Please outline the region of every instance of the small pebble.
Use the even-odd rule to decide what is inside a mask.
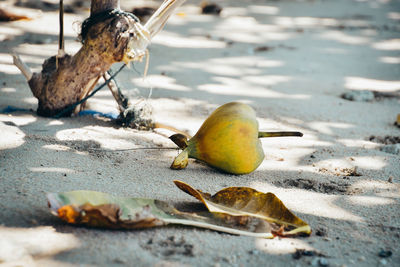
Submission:
[[[115,263],[120,264],[125,264],[126,262],[126,260],[120,258],[116,258],[112,261]]]
[[[391,183],[393,182],[393,177],[391,176],[388,178],[388,182]]]
[[[361,102],[368,102],[374,100],[375,97],[373,92],[372,91],[364,90],[361,91],[357,90],[351,90],[351,91],[344,93],[340,96],[344,99],[352,101]]]
[[[312,260],[311,265],[315,267],[325,267],[329,266],[329,262],[324,258],[317,257]]]
[[[298,259],[299,259],[303,256],[305,256],[310,257],[315,256],[315,252],[310,250],[298,249],[296,249],[296,252],[292,254],[292,257],[297,260]]]
[[[364,261],[367,259],[363,256],[361,256],[357,259],[360,261]]]
[[[328,266],[329,266],[329,264],[328,260],[327,260],[324,258],[320,258],[319,262],[319,266],[323,267]]]
[[[222,7],[216,4],[212,3],[208,4],[207,4],[202,7],[202,14],[207,14],[220,15],[221,11],[222,11]]]
[[[388,250],[384,250],[382,249],[378,254],[378,256],[383,258],[390,257],[392,255],[392,251]]]
[[[247,252],[251,255],[258,255],[259,253],[259,251],[254,249],[255,250],[251,250]]]
[[[379,262],[380,265],[383,266],[387,265],[387,260],[385,259],[381,259]]]
[[[314,256],[315,254],[315,252],[310,250],[311,251],[307,251],[307,250],[303,252],[303,255],[306,256]]]
[[[352,90],[349,92],[344,93],[340,96],[344,99],[352,101],[361,102],[368,102],[374,100],[375,96],[373,92],[366,90],[361,91],[357,90]]]
[[[380,150],[387,153],[398,155],[400,155],[400,143],[396,144],[394,144],[386,145],[382,147],[381,148]]]

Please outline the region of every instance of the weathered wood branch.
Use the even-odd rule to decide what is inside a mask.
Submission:
[[[113,63],[122,61],[126,52],[129,41],[129,34],[125,34],[130,27],[129,23],[134,23],[133,19],[126,17],[117,17],[94,25],[90,30],[83,46],[74,56],[66,55],[59,57],[57,69],[55,57],[51,57],[44,62],[42,71],[39,73],[34,73],[32,77],[28,82],[33,94],[39,101],[38,114],[44,116],[53,116],[65,108],[83,98],[88,92],[91,83],[109,69]]]
[[[14,61],[26,78],[33,94],[38,100],[38,114],[44,116],[54,116],[72,106],[86,96],[93,88],[99,78],[103,76],[113,63],[124,61],[125,62],[141,60],[152,37],[163,27],[173,10],[182,4],[185,0],[166,0],[152,17],[147,28],[143,26],[130,14],[125,13],[120,10],[120,0],[91,0],[91,22],[89,27],[85,29],[85,35],[82,30],[83,46],[75,55],[56,55],[44,61],[41,72],[32,74],[27,66],[15,56]],[[128,101],[121,102],[122,94],[118,95],[112,85],[110,86],[119,106]],[[126,106],[120,107],[121,114],[126,110]],[[63,113],[63,116],[70,116],[72,111]]]
[[[28,81],[31,79],[33,74],[31,70],[21,59],[18,55],[14,53],[12,56],[13,56],[13,64],[18,68]]]

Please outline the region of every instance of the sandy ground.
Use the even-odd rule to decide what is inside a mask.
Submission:
[[[0,142],[0,266],[165,266],[400,266],[400,155],[384,152],[397,147],[379,143],[379,137],[399,136],[400,129],[392,125],[400,111],[399,97],[400,83],[400,2],[387,0],[263,1],[259,0],[231,1],[218,1],[223,8],[221,16],[200,15],[199,1],[188,1],[154,40],[150,48],[150,66],[148,78],[144,80],[134,69],[126,70],[117,78],[121,86],[132,98],[154,106],[154,120],[196,133],[203,120],[218,106],[229,101],[240,101],[250,104],[256,110],[261,130],[298,130],[304,132],[304,138],[280,138],[261,141],[267,156],[261,166],[251,174],[238,176],[224,174],[199,163],[191,162],[186,170],[174,171],[168,168],[178,151],[158,150],[106,151],[137,147],[174,146],[165,136],[167,131],[146,132],[116,127],[110,120],[88,116],[59,119],[37,117],[35,111],[37,103],[23,77],[12,63],[10,53],[15,50],[32,69],[38,71],[44,59],[57,53],[58,11],[40,11],[21,7],[13,10],[31,15],[35,20],[0,24]],[[48,212],[45,193],[84,189],[102,191],[118,195],[155,198],[176,203],[194,203],[194,199],[180,191],[171,183],[175,179],[183,180],[202,190],[213,193],[227,186],[249,186],[264,192],[273,192],[294,212],[312,226],[313,234],[309,237],[266,240],[226,234],[195,228],[174,226],[136,231],[116,231],[92,229],[67,225]],[[66,14],[66,51],[73,54],[80,46],[75,40],[77,24],[89,14],[85,9],[75,14]],[[89,108],[101,112],[117,112],[116,105],[108,90],[103,90],[89,101]],[[341,94],[353,91],[376,91],[368,101],[351,101],[340,98]],[[315,251],[314,256],[292,257],[297,248]],[[9,113],[3,112],[9,105],[23,110]],[[391,252],[392,256],[383,258],[378,255],[382,250]],[[143,72],[143,64],[135,64],[136,71]],[[131,8],[131,1],[122,1],[124,7]],[[135,2],[141,6],[158,2]],[[12,1],[2,1],[3,6]]]

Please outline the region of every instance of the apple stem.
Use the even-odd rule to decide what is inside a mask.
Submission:
[[[258,134],[258,138],[271,137],[278,137],[289,136],[293,136],[302,137],[303,135],[303,133],[294,131],[281,131],[277,132],[259,132]]]
[[[179,133],[172,135],[168,138],[172,141],[181,149],[185,149],[188,145],[187,137],[184,135],[180,133]]]

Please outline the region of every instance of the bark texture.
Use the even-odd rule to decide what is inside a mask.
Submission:
[[[82,48],[73,56],[67,55],[58,58],[57,64],[55,55],[44,62],[41,73],[34,73],[28,82],[33,94],[39,101],[37,113],[43,116],[53,116],[85,97],[93,87],[96,81],[110,68],[113,63],[122,61],[126,52],[130,38],[130,30],[135,22],[136,23],[134,19],[128,16],[115,16],[111,18],[97,23],[89,29]],[[101,0],[100,1],[92,0],[91,12],[95,14],[112,9],[119,8],[119,1],[113,0],[109,1]],[[63,114],[68,117],[72,111]]]

